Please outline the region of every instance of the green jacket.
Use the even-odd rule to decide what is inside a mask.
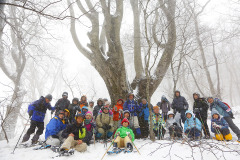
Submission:
[[[122,127],[118,128],[114,136],[115,137],[117,136],[115,135],[119,132],[120,133],[120,137],[123,138],[125,138],[127,136],[127,132],[129,132],[132,138],[132,143],[135,139],[135,137],[133,132],[132,129],[131,129],[127,127]]]

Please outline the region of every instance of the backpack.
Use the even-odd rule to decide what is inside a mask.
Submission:
[[[223,102],[228,108],[227,111],[231,111],[232,109],[231,108],[227,103]]]

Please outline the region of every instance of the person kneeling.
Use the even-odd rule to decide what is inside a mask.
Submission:
[[[191,140],[198,140],[200,139],[201,131],[201,123],[199,119],[194,117],[193,113],[191,112],[193,111],[187,110],[185,114],[186,116],[186,120],[184,124],[184,130],[185,136],[186,134],[188,138],[191,138]]]
[[[229,130],[228,127],[229,127],[227,122],[223,119],[225,118],[221,118],[217,110],[213,109],[212,112],[211,127],[211,131],[216,134],[215,135],[216,139],[220,141],[224,140],[224,139],[228,141],[231,140],[232,140],[232,135],[231,135]]]
[[[117,129],[117,130],[114,137],[115,137],[115,139],[113,143],[113,151],[111,152],[117,153],[119,150],[119,148],[125,148],[125,152],[132,152],[133,150],[133,146],[132,142],[134,141],[135,137],[133,133],[132,129],[128,128],[129,124],[129,122],[127,118],[124,118],[121,124],[122,124],[122,127]]]
[[[77,151],[81,152],[85,152],[87,149],[87,143],[86,145],[88,135],[87,135],[88,133],[86,129],[83,124],[84,116],[85,115],[79,114],[75,116],[76,121],[74,124],[70,125],[68,125],[66,129],[63,131],[62,136],[62,137],[67,138],[64,142],[60,149],[61,152],[68,152],[71,148],[75,148]]]
[[[168,128],[170,137],[173,138],[177,138],[175,137],[182,138],[182,130],[179,124],[178,122],[177,124],[177,122],[174,117],[175,117],[174,113],[171,111],[169,111],[167,117],[168,115],[166,122],[166,127]]]

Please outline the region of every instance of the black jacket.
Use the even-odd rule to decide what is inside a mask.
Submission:
[[[62,98],[58,100],[55,105],[56,109],[56,112],[60,111],[58,110],[63,110],[63,112],[66,108],[67,110],[70,104],[70,101],[67,99]]]
[[[196,116],[203,119],[207,119],[208,111],[209,106],[208,105],[205,99],[203,98],[200,98],[196,99],[193,105],[193,111]]]

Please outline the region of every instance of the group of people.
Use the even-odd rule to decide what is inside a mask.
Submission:
[[[71,104],[68,98],[68,93],[64,92],[61,99],[57,101],[53,108],[50,103],[53,97],[50,94],[35,101],[28,106],[28,113],[31,118],[31,123],[30,127],[24,136],[22,142],[28,141],[31,134],[35,133],[32,139],[33,144],[38,142],[39,136],[43,133],[44,127],[44,120],[47,109],[52,111],[50,112],[55,115],[49,122],[46,127],[45,136],[46,144],[54,146],[61,146],[61,151],[66,151],[73,147],[80,152],[86,151],[88,146],[93,138],[106,140],[114,137],[113,145],[114,149],[121,147],[126,147],[129,151],[133,151],[133,142],[135,138],[147,138],[149,135],[149,127],[151,120],[153,125],[153,132],[158,139],[163,139],[167,131],[170,138],[178,139],[184,136],[192,140],[199,140],[204,132],[206,140],[210,138],[209,128],[207,122],[209,106],[211,111],[211,131],[215,134],[214,138],[218,140],[231,140],[232,136],[229,130],[229,126],[237,136],[240,142],[240,129],[232,122],[233,114],[231,108],[225,103],[216,98],[208,97],[207,99],[203,98],[197,93],[193,93],[194,102],[193,111],[189,110],[189,105],[185,98],[181,96],[180,91],[176,91],[172,104],[164,95],[155,107],[148,103],[146,99],[141,99],[140,102],[135,100],[135,96],[131,93],[127,95],[126,102],[122,99],[117,100],[116,105],[112,105],[108,100],[99,98],[95,107],[93,101],[88,102],[86,96],[82,96],[80,100],[74,97]],[[152,110],[152,116],[151,118],[149,110]],[[37,127],[37,133],[34,132]]]

